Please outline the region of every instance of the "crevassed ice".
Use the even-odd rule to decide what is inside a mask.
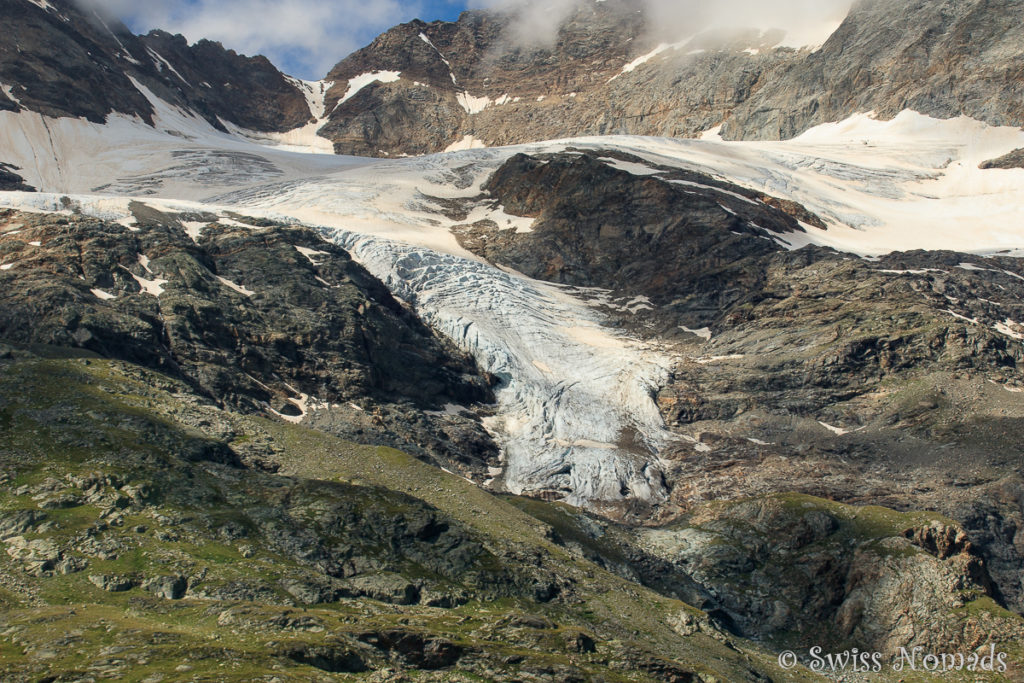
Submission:
[[[327,236],[346,249],[395,293],[414,307],[427,323],[473,355],[482,368],[502,379],[497,394],[499,413],[488,425],[503,448],[505,486],[514,493],[556,491],[564,493],[567,502],[578,505],[631,498],[657,502],[666,496],[657,452],[667,437],[653,395],[666,379],[668,360],[631,342],[616,337],[600,326],[597,314],[555,287],[538,283],[476,261],[371,236],[326,228]]]

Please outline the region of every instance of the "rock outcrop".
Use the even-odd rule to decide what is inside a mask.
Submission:
[[[0,240],[0,280],[18,285],[5,287],[0,315],[0,337],[14,342],[76,348],[150,367],[187,381],[203,395],[242,411],[274,413],[294,421],[312,417],[361,440],[403,447],[425,456],[438,455],[451,467],[453,460],[483,472],[497,452],[479,422],[464,416],[441,414],[447,404],[467,405],[490,401],[489,379],[481,376],[472,361],[433,333],[345,252],[308,230],[264,223],[242,227],[223,224],[216,215],[170,216],[136,203],[136,228],[73,215],[69,218],[5,212]]]
[[[1003,156],[995,159],[984,162],[979,166],[983,169],[1019,169],[1024,168],[1024,149],[1018,149]]]

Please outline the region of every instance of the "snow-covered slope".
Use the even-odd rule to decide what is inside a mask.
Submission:
[[[53,120],[29,112],[0,112],[0,161],[14,164],[40,194],[1,193],[0,205],[38,210],[64,210],[60,195],[71,195],[84,212],[130,223],[129,201],[134,198],[169,211],[234,211],[314,225],[346,248],[436,328],[476,356],[482,367],[501,378],[498,414],[489,424],[505,449],[501,479],[511,491],[559,492],[575,503],[614,501],[627,497],[653,501],[663,496],[657,449],[666,436],[653,397],[669,363],[659,352],[601,326],[602,316],[571,292],[494,268],[465,251],[448,230],[453,224],[428,199],[479,196],[481,183],[512,154],[560,151],[569,146],[627,151],[656,164],[698,169],[802,204],[828,221],[827,231],[809,227],[804,240],[867,255],[907,249],[953,249],[972,252],[1008,251],[1024,255],[1024,170],[978,170],[978,163],[1024,146],[1024,133],[1016,129],[994,128],[966,119],[938,121],[909,112],[886,124],[865,115],[814,129],[794,141],[774,143],[723,142],[710,135],[701,140],[618,137],[573,139],[499,149],[475,149],[419,158],[379,160],[291,152],[213,130],[206,122],[171,108],[146,92],[158,110],[155,129],[128,117],[112,116],[105,127],[74,119]],[[513,219],[499,210],[480,208],[472,218],[494,218],[501,226]],[[630,172],[656,175],[658,170],[631,164]],[[528,231],[530,221],[519,219],[514,226]]]

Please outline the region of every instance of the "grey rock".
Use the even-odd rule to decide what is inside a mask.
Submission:
[[[113,575],[90,575],[88,578],[91,583],[102,590],[110,592],[124,592],[130,590],[138,585],[138,581],[133,577]]]
[[[982,169],[1017,169],[1024,168],[1024,149],[1018,149],[999,158],[983,162],[978,166]]]
[[[184,597],[188,589],[188,581],[185,576],[177,575],[148,578],[141,583],[141,588],[146,591],[151,592],[166,599],[177,600]]]
[[[412,605],[420,603],[421,592],[417,586],[401,576],[393,574],[382,573],[378,574],[356,576],[347,580],[339,594],[344,597],[367,597],[383,602],[400,605]]]

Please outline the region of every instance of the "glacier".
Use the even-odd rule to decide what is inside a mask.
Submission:
[[[827,221],[826,231],[805,225],[806,233],[777,237],[792,249],[812,242],[867,257],[910,248],[1024,255],[1024,170],[978,170],[978,163],[1024,146],[1024,131],[992,127],[966,118],[940,121],[908,111],[888,122],[866,114],[816,128],[786,142],[724,142],[711,133],[697,140],[626,137],[578,138],[497,149],[471,149],[409,159],[372,159],[305,153],[323,150],[289,137],[275,140],[217,131],[198,117],[165,104],[148,93],[157,109],[156,127],[116,114],[104,125],[25,112],[0,112],[0,160],[14,164],[39,193],[0,193],[0,207],[37,211],[68,211],[64,194],[83,213],[131,225],[130,203],[138,200],[165,212],[225,214],[232,211],[310,226],[346,249],[434,328],[475,357],[482,368],[499,378],[497,413],[486,423],[502,449],[502,467],[487,484],[513,492],[547,496],[590,507],[617,504],[626,499],[656,503],[666,496],[658,453],[669,439],[654,399],[672,361],[666,351],[606,327],[592,297],[497,268],[463,249],[449,229],[457,223],[438,212],[429,199],[479,199],[484,180],[513,154],[555,152],[572,147],[628,152],[650,165],[606,161],[632,173],[657,176],[659,166],[693,169],[803,204]],[[490,218],[528,232],[531,222],[479,201],[471,219]]]

